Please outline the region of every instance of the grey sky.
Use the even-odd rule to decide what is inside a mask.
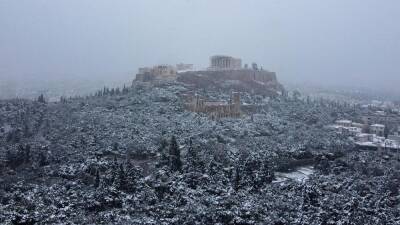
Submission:
[[[128,79],[137,67],[159,63],[173,63],[182,62],[193,63],[201,67],[207,66],[209,56],[213,54],[227,54],[241,58],[246,62],[256,61],[265,68],[277,72],[279,79],[305,83],[357,84],[362,86],[394,88],[400,83],[400,1],[396,0],[207,0],[44,0],[0,0],[0,77],[35,76],[39,79],[48,76],[58,77],[73,76],[94,79],[98,76],[114,74]]]

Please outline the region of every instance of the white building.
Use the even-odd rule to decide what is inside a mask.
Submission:
[[[395,134],[393,135],[388,135],[388,139],[393,141],[400,145],[400,135],[399,134]]]
[[[365,126],[364,124],[360,123],[353,122],[352,125],[352,127],[355,127],[363,129]]]
[[[373,134],[361,133],[356,136],[356,141],[359,142],[363,143],[368,142],[373,142],[374,140],[374,136]]]
[[[371,133],[376,135],[379,136],[384,136],[385,125],[379,124],[374,124],[370,126],[370,131]]]
[[[352,121],[348,120],[337,120],[336,123],[336,125],[344,127],[351,127],[352,125]]]
[[[352,121],[348,120],[338,120],[334,123],[336,124],[330,127],[334,128],[339,133],[346,134],[350,135],[355,136],[358,134],[362,133],[362,129],[363,125],[358,123],[353,123]]]
[[[358,134],[362,133],[362,128],[356,127],[349,127],[347,128],[349,133],[354,136]]]

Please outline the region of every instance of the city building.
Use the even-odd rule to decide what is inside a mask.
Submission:
[[[379,124],[374,124],[370,126],[370,133],[374,134],[378,136],[382,136],[380,137],[384,136],[385,125]]]
[[[210,70],[237,70],[242,69],[242,60],[238,58],[236,58],[229,56],[219,55],[215,55],[210,58]]]
[[[360,149],[367,150],[389,149],[394,150],[400,150],[400,137],[398,132],[394,132],[392,135],[388,135],[387,140],[384,136],[385,130],[385,125],[381,124],[374,124],[370,125],[367,123],[373,121],[364,116],[363,120],[366,124],[356,123],[349,120],[337,120],[334,125],[328,127],[336,130],[336,132],[346,135],[348,135],[350,139],[354,141],[355,145]]]
[[[388,138],[386,138],[395,142],[399,145],[400,145],[400,135],[397,133],[398,134],[388,135]]]
[[[367,116],[363,116],[362,119],[364,124],[369,125],[371,124],[374,119],[372,116],[366,115]]]
[[[374,136],[373,134],[361,133],[356,136],[356,141],[360,143],[371,142],[375,141],[374,140]]]
[[[378,111],[377,111],[374,113],[378,116],[385,116],[386,115],[385,111],[380,110]]]
[[[362,133],[362,128],[356,127],[348,127],[347,131],[348,131],[350,135],[354,136],[358,134]]]
[[[336,123],[336,125],[344,127],[351,127],[352,125],[352,121],[348,120],[337,120]]]
[[[360,123],[352,122],[351,126],[354,127],[355,127],[363,129],[365,128],[365,124]]]

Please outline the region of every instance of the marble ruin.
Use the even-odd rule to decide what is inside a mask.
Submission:
[[[187,71],[193,71],[194,66],[195,65],[191,64],[180,63],[176,65],[176,69],[178,72]]]
[[[210,58],[210,65],[209,69],[212,70],[238,70],[242,68],[242,60],[238,58],[236,58],[229,56],[219,55],[215,55]]]
[[[176,79],[177,71],[175,67],[170,65],[157,65],[153,67],[147,67],[139,68],[138,73],[136,76],[136,80],[139,81],[143,82],[147,82],[155,80],[174,80]]]

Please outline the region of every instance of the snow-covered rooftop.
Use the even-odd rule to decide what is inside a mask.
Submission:
[[[343,119],[344,120],[337,120],[336,123],[352,123],[352,121]]]

